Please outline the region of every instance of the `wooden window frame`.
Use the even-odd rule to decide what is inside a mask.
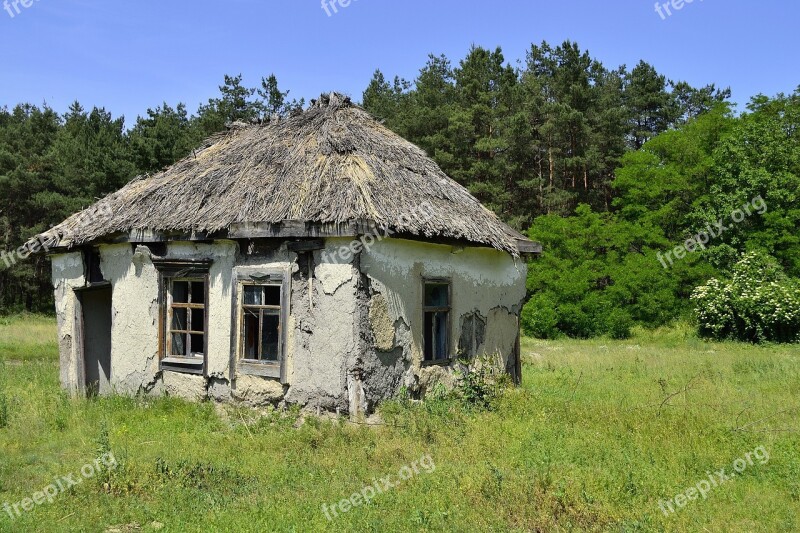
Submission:
[[[422,282],[422,366],[439,365],[448,365],[453,361],[452,348],[452,311],[453,305],[452,282],[450,278],[435,278],[423,277]],[[445,349],[446,357],[441,359],[426,359],[426,337],[425,318],[428,313],[442,313],[447,312],[446,329],[446,344]],[[427,306],[425,301],[426,295],[426,287],[429,285],[445,285],[449,288],[447,293],[448,299],[447,306]]]
[[[209,321],[210,307],[209,296],[210,278],[209,273],[211,260],[191,260],[185,261],[153,260],[159,274],[159,361],[161,370],[182,373],[206,375],[208,363],[209,339]],[[191,282],[203,282],[204,304],[192,304],[190,294],[187,303],[173,304],[172,299],[172,283],[181,281],[188,282],[191,294]],[[191,349],[191,335],[203,334],[203,356],[176,356],[172,354],[172,332],[186,334],[187,346]],[[172,312],[174,308],[187,309],[187,330],[172,330]],[[190,328],[191,309],[204,309],[204,317],[202,331]]]
[[[233,359],[231,368],[242,374],[277,379],[283,384],[287,384],[287,334],[286,327],[288,323],[291,303],[291,276],[289,270],[240,269],[237,273],[233,301],[233,326],[232,351]],[[245,357],[244,316],[246,308],[276,311],[279,320],[278,361],[249,359]],[[281,292],[281,306],[253,306],[244,304],[245,286],[279,286]],[[259,336],[263,333],[260,328]]]
[[[166,298],[166,313],[165,332],[169,346],[174,335],[180,334],[185,337],[184,351],[192,352],[192,336],[202,335],[204,338],[203,357],[205,357],[206,349],[205,337],[207,336],[207,277],[203,276],[189,276],[185,277],[169,277],[165,280],[167,285]],[[176,283],[187,283],[187,302],[173,302],[173,288]],[[186,320],[185,329],[174,329],[174,318],[176,310],[183,310],[186,314]],[[197,303],[192,301],[193,294],[192,285],[203,283],[203,303]],[[165,358],[176,358],[194,360],[200,357],[186,354],[180,355],[176,354],[173,350],[165,351]],[[194,310],[203,310],[203,323],[198,325],[193,324],[193,314]]]

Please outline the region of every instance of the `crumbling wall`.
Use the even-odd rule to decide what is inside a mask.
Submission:
[[[451,387],[455,381],[454,367],[445,365],[424,365],[423,360],[423,278],[448,278],[451,283],[451,299],[450,344],[454,356],[460,347],[466,356],[499,355],[501,364],[511,370],[514,365],[520,313],[526,292],[527,265],[524,261],[493,249],[473,247],[459,247],[388,238],[377,242],[362,253],[360,265],[361,271],[367,278],[372,292],[368,325],[375,357],[384,360],[387,371],[372,388],[387,387],[394,389],[378,395],[383,397],[395,394],[400,386],[406,386],[412,393],[423,394],[439,382]],[[394,338],[392,351],[388,349],[393,332]],[[408,364],[397,364],[406,358]]]
[[[193,400],[236,401],[255,406],[293,402],[307,408],[364,414],[382,400],[392,397],[405,385],[412,393],[423,394],[437,383],[453,384],[455,378],[452,367],[423,364],[423,277],[449,278],[452,284],[451,347],[465,355],[498,354],[508,369],[513,368],[520,310],[525,293],[526,264],[498,251],[482,248],[464,248],[385,238],[355,255],[340,252],[350,239],[326,239],[323,250],[297,253],[289,251],[286,243],[262,244],[243,251],[233,240],[210,243],[170,243],[153,248],[171,259],[212,259],[209,275],[207,377],[159,371],[158,336],[159,332],[158,277],[150,246],[112,245],[100,247],[102,274],[113,286],[112,321],[112,388],[119,394],[169,394]],[[238,272],[249,270],[283,271],[291,276],[288,323],[282,325],[286,341],[286,384],[275,378],[247,375],[238,370],[233,313],[239,308],[233,297]],[[78,370],[74,344],[75,288],[84,286],[82,254],[74,253],[53,256],[53,273],[58,317],[62,383],[68,388],[77,389]]]
[[[358,345],[355,326],[357,277],[352,256],[336,253],[340,248],[349,244],[349,239],[326,239],[324,249],[313,252],[312,273],[309,277],[309,254],[304,254],[298,260],[298,269],[293,273],[291,311],[294,328],[290,338],[290,386],[286,397],[286,401],[313,409],[347,412],[349,408],[349,388],[348,373],[357,367]]]
[[[218,241],[211,244],[182,242],[150,247],[141,244],[135,248],[128,244],[101,246],[101,272],[113,286],[112,321],[112,388],[119,394],[168,394],[192,400],[211,398],[217,401],[235,401],[254,406],[274,405],[286,401],[313,408],[348,411],[348,370],[354,369],[357,350],[355,316],[356,273],[352,258],[343,258],[336,253],[339,247],[350,242],[346,239],[330,239],[323,250],[313,252],[313,263],[289,251],[286,244],[262,245],[243,251],[233,241]],[[212,259],[209,275],[207,377],[159,370],[159,328],[158,275],[151,247],[168,259]],[[276,379],[249,375],[237,371],[238,353],[234,336],[232,315],[234,311],[233,288],[241,269],[289,272],[293,279],[288,322],[282,326],[287,340],[285,358],[287,381],[285,385]],[[84,285],[82,255],[77,253],[54,257],[54,279],[62,343],[62,378],[65,384],[77,388],[76,358],[72,344],[75,308],[73,288]]]
[[[289,252],[285,244],[271,252],[264,250],[238,264],[237,268],[288,271],[291,277],[288,321],[283,330],[286,340],[285,360],[287,381],[285,386],[274,378],[251,376],[236,373],[232,392],[234,400],[256,406],[286,402],[313,409],[348,412],[348,363],[357,351],[354,333],[356,278],[352,257],[345,257],[337,253],[340,247],[349,243],[349,239],[327,239],[322,250],[300,253]]]
[[[104,278],[112,283],[112,346],[111,383],[115,392],[122,394],[152,393],[157,394],[165,393],[193,400],[206,397],[209,382],[202,377],[171,372],[160,373],[158,346],[159,328],[158,273],[153,263],[151,249],[143,244],[134,248],[128,244],[100,246],[101,268]],[[229,364],[230,342],[231,279],[236,249],[235,243],[223,241],[212,244],[171,243],[166,246],[166,256],[172,259],[189,259],[208,258],[213,260],[210,272],[208,311],[209,333],[208,373],[211,379],[226,381]]]
[[[404,384],[404,379],[411,379],[413,389],[413,374],[409,373],[413,361],[412,342],[410,329],[404,318],[393,315],[387,296],[388,292],[383,284],[362,273],[359,302],[362,312],[359,322],[360,327],[362,360],[360,364],[360,369],[365,398],[364,407],[367,412],[373,411],[381,401],[394,397]]]
[[[111,386],[117,393],[134,394],[142,390],[151,390],[155,384],[159,373],[158,362],[158,276],[151,259],[150,250],[140,245],[135,252],[129,244],[100,246],[101,269],[104,279],[112,283]]]
[[[281,383],[279,379],[245,374],[239,371],[237,366],[239,351],[235,336],[238,335],[238,309],[241,302],[230,302],[234,307],[234,311],[237,315],[236,331],[231,332],[234,337],[228,350],[230,383],[229,396],[224,396],[225,389],[219,386],[210,388],[209,393],[219,389],[220,393],[212,396],[216,401],[232,400],[250,407],[261,407],[280,404],[284,400],[288,387]],[[238,283],[237,279],[240,274],[259,272],[279,272],[294,275],[298,268],[297,261],[297,254],[289,251],[286,243],[267,243],[250,244],[249,248],[239,250],[232,278],[234,283]],[[288,323],[281,326],[286,337],[286,354],[287,376],[291,376],[294,330],[296,326],[294,318],[290,313]],[[291,295],[289,299],[290,311],[293,306]],[[231,330],[230,323],[225,330]]]
[[[78,354],[75,342],[76,334],[76,313],[77,297],[73,289],[85,286],[83,258],[80,252],[53,255],[51,259],[58,338],[60,366],[60,381],[63,388],[72,394],[76,394],[80,390],[79,377],[81,373],[78,367]]]

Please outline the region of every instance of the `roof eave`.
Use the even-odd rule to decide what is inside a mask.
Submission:
[[[118,232],[94,239],[80,240],[68,239],[39,252],[50,254],[68,253],[82,248],[103,244],[108,245],[132,243],[143,244],[161,243],[182,241],[189,242],[207,242],[218,240],[295,239],[326,238],[355,238],[370,234],[388,234],[385,228],[372,221],[363,220],[344,223],[308,223],[300,221],[286,221],[278,224],[260,223],[234,224],[229,228],[213,232],[197,231],[160,231],[145,229],[139,229],[128,232]],[[433,244],[444,244],[463,245],[499,249],[489,243],[450,238],[441,236],[431,236],[417,235],[402,231],[392,232],[391,237],[425,242]],[[527,259],[538,257],[542,251],[542,245],[525,238],[517,238],[514,243],[516,254]]]

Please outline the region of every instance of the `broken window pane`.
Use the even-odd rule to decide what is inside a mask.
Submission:
[[[171,355],[176,356],[183,357],[187,355],[186,348],[186,335],[182,333],[172,333],[171,338],[172,338],[171,347]]]
[[[174,281],[172,284],[172,291],[171,291],[173,303],[188,303],[189,282],[183,281]]]
[[[270,285],[264,287],[265,295],[264,301],[264,305],[271,306],[281,306],[281,286],[277,285]]]
[[[195,304],[205,304],[205,282],[191,282],[191,302]]]
[[[263,305],[263,288],[259,286],[244,286],[244,305]]]
[[[244,327],[242,343],[244,352],[243,355],[245,359],[255,360],[258,359],[259,329],[259,312],[246,310],[244,314]]]
[[[449,296],[448,298],[449,287],[447,284],[429,283],[425,285],[425,307],[447,307],[449,304]]]
[[[279,360],[279,316],[276,314],[263,314],[262,345],[261,359],[265,361],[270,361],[275,362]]]
[[[424,355],[426,360],[431,361],[444,360],[449,358],[448,349],[448,312],[426,312],[424,326],[425,342]]]
[[[191,354],[189,355],[196,356],[202,356],[205,350],[204,343],[204,335],[198,334],[191,334]]]
[[[434,314],[434,358],[437,360],[446,359],[448,358],[447,349],[447,337],[448,313],[444,312],[439,312]]]
[[[191,331],[197,332],[201,332],[205,331],[205,313],[204,309],[191,309]]]
[[[173,308],[172,313],[172,323],[171,330],[176,331],[187,330],[187,310],[180,308]]]

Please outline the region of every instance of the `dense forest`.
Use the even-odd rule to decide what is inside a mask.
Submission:
[[[362,105],[391,129],[425,149],[443,169],[511,225],[543,244],[546,253],[530,267],[528,285],[530,300],[522,313],[525,332],[542,337],[626,336],[634,323],[654,327],[694,314],[704,334],[750,340],[798,340],[800,315],[800,204],[800,88],[791,95],[756,96],[738,114],[729,102],[731,90],[670,80],[647,63],[609,68],[573,42],[558,45],[532,45],[525,59],[514,68],[501,51],[474,47],[456,65],[445,56],[430,56],[413,81],[376,72],[361,97]],[[65,114],[27,103],[0,110],[0,250],[12,251],[26,240],[142,174],[156,172],[187,155],[206,138],[238,120],[255,121],[274,114],[285,115],[304,105],[279,88],[275,75],[262,79],[259,87],[246,87],[241,76],[225,76],[220,92],[190,115],[183,103],[150,109],[126,130],[125,120],[97,107],[88,110],[76,101]],[[47,259],[35,257],[8,268],[0,261],[0,312],[50,311],[51,291]]]

